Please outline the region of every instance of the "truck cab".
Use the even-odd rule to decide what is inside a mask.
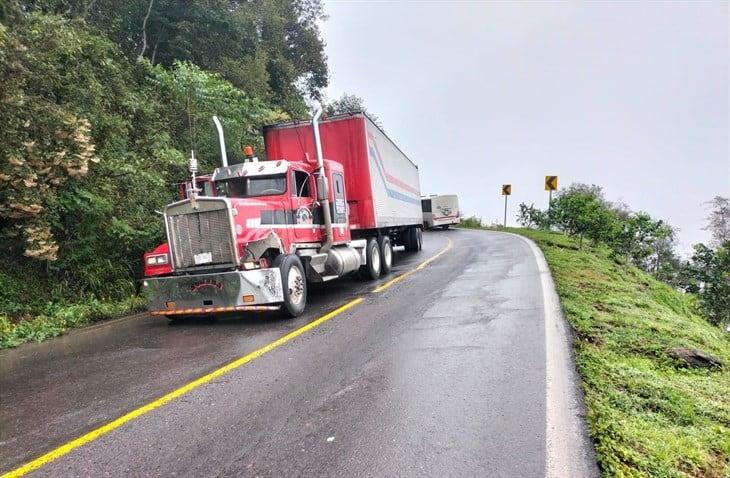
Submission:
[[[325,177],[332,186],[326,191],[332,220],[332,248],[345,265],[340,267],[334,260],[330,271],[326,266],[328,254],[319,253],[326,234],[322,200],[318,200],[315,164],[278,160],[250,162],[222,167],[196,181],[197,187],[204,194],[195,194],[190,180],[178,187],[182,199],[167,206],[163,212],[168,240],[144,256],[144,287],[153,314],[170,316],[256,310],[276,310],[285,301],[281,269],[277,261],[280,257],[291,256],[296,259],[292,294],[305,287],[304,282],[322,282],[359,268],[365,261],[360,250],[352,247],[347,215],[343,168],[339,163],[325,160]],[[295,307],[291,315],[296,315],[300,310]]]

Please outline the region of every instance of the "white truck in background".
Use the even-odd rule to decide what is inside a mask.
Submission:
[[[427,197],[422,197],[421,200],[423,215],[423,222],[424,228],[432,229],[439,227],[447,230],[451,225],[458,225],[460,222],[460,213],[457,195],[432,195]]]

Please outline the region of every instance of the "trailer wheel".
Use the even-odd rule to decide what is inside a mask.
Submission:
[[[282,311],[289,317],[297,317],[303,313],[306,307],[307,291],[307,283],[304,269],[300,260],[296,255],[290,254],[284,254],[277,256],[274,262],[274,266],[279,267],[281,272],[284,301],[282,305]]]
[[[389,273],[392,269],[393,257],[393,250],[391,242],[389,236],[385,235],[378,238],[378,243],[381,260],[381,275],[385,275]]]
[[[378,245],[378,241],[374,238],[368,238],[366,246],[366,264],[360,267],[360,274],[363,279],[368,280],[375,280],[379,278],[381,273],[381,258],[380,249]]]
[[[422,244],[423,240],[422,231],[420,228],[415,228],[416,244],[416,251],[421,251],[422,249]]]
[[[419,241],[419,234],[420,229],[416,227],[411,227],[406,230],[404,244],[406,252],[416,252],[420,250]]]

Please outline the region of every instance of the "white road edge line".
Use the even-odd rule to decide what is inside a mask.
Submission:
[[[550,270],[542,251],[532,240],[518,234],[506,233],[520,238],[528,244],[535,258],[540,275],[543,297],[545,323],[546,379],[546,478],[585,477],[599,476],[592,445],[583,422],[584,407],[582,400],[582,392],[579,387],[580,381],[574,363],[571,346],[572,335],[563,313]]]
[[[545,477],[550,478],[579,478],[600,476],[594,449],[583,418],[585,407],[582,401],[582,391],[579,386],[581,382],[574,363],[571,340],[572,334],[563,313],[548,264],[540,248],[531,240],[523,236],[511,232],[484,230],[473,231],[502,234],[518,237],[528,245],[534,257],[539,271],[542,290],[545,324],[546,401],[546,466]]]

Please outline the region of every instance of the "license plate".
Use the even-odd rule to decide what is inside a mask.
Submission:
[[[197,265],[203,264],[207,264],[212,262],[212,253],[210,252],[204,252],[206,253],[195,254],[194,257],[194,263]]]

